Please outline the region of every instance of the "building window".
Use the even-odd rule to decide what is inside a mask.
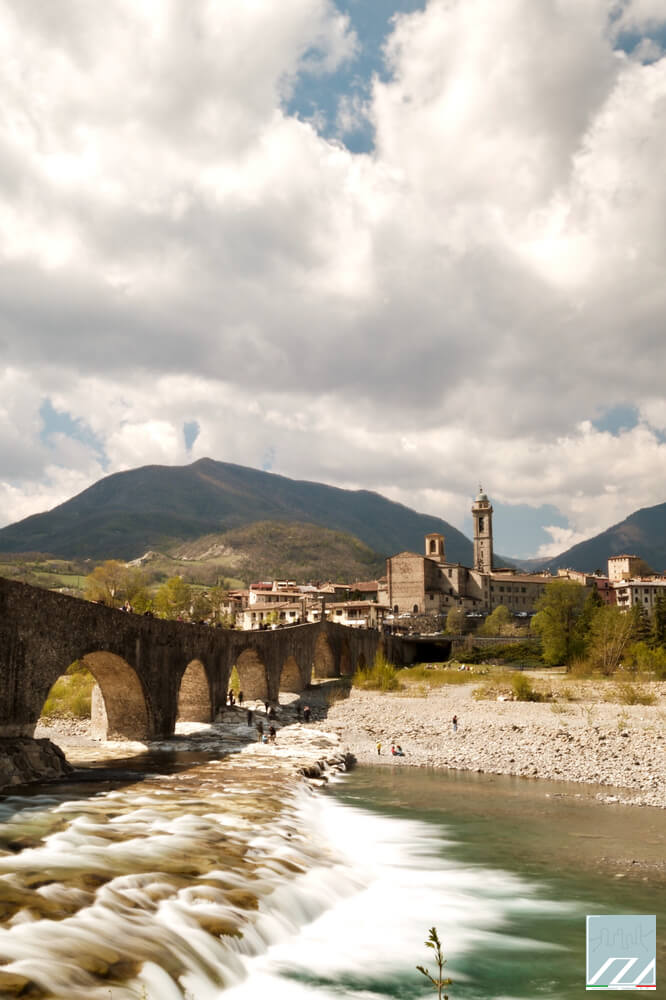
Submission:
[[[394,614],[398,614],[399,610],[399,608],[397,604],[393,606],[393,612]]]
[[[482,516],[478,518],[479,529],[479,533],[482,533],[484,530],[484,517]]]
[[[413,613],[416,614],[417,614],[419,610],[418,605],[415,604],[413,607]]]

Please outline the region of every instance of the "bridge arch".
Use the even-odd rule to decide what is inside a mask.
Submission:
[[[141,740],[150,737],[152,729],[150,722],[148,705],[141,682],[135,670],[121,657],[107,651],[87,652],[81,659],[95,679],[96,685],[93,691],[91,713],[91,734],[93,738],[102,740],[118,738]]]
[[[337,668],[335,655],[328,639],[325,633],[321,632],[318,636],[315,645],[313,667],[314,676],[318,678],[326,678],[338,676],[339,672]]]
[[[235,664],[239,676],[240,688],[243,692],[244,700],[268,700],[268,685],[266,667],[264,662],[255,649],[246,649],[238,657]]]
[[[299,693],[305,688],[301,671],[297,661],[293,655],[290,655],[284,662],[281,669],[279,687],[280,691]]]
[[[177,721],[208,722],[212,721],[212,711],[210,687],[205,667],[199,659],[194,659],[189,663],[182,676],[179,689],[177,713]]]
[[[346,640],[343,640],[340,652],[340,675],[347,676],[353,674],[353,668],[351,654],[349,644]]]

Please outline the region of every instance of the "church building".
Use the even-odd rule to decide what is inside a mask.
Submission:
[[[511,570],[495,570],[493,564],[493,531],[492,522],[493,508],[487,496],[481,489],[472,506],[474,526],[473,568],[446,561],[444,535],[433,533],[425,536],[425,554],[402,552],[389,558],[387,564],[389,603],[394,614],[445,614],[451,607],[461,607],[466,611],[475,611],[486,614],[503,604],[515,614],[533,612],[536,602],[552,578],[548,575],[519,574]]]

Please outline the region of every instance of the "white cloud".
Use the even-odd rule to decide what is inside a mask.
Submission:
[[[0,77],[5,102],[0,132],[0,348],[6,365],[0,429],[6,520],[61,500],[102,473],[96,448],[55,435],[40,440],[42,400],[89,426],[105,448],[109,471],[155,462],[180,463],[205,455],[258,466],[272,453],[274,472],[382,491],[461,525],[479,478],[502,503],[554,504],[569,518],[571,538],[600,530],[638,507],[663,501],[663,396],[666,241],[666,188],[660,181],[666,154],[666,60],[649,40],[649,58],[613,50],[620,32],[654,30],[660,9],[646,1],[623,5],[619,20],[606,0],[430,0],[425,10],[397,18],[386,49],[390,80],[375,80],[367,106],[340,106],[343,130],[365,113],[377,131],[374,155],[354,155],[283,110],[298,73],[338,70],[359,48],[349,21],[327,0],[185,5],[167,0],[114,0],[100,7],[65,0],[57,6],[0,2]],[[589,420],[619,403],[637,406],[639,426],[614,436],[596,431]],[[184,447],[183,424],[196,419],[201,429],[190,455]],[[566,538],[553,528],[553,546]]]

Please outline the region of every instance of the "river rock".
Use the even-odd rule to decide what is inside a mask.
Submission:
[[[28,737],[17,737],[6,739],[0,739],[0,790],[6,788],[38,781],[48,781],[63,778],[73,771],[62,750],[48,739],[32,739]]]

